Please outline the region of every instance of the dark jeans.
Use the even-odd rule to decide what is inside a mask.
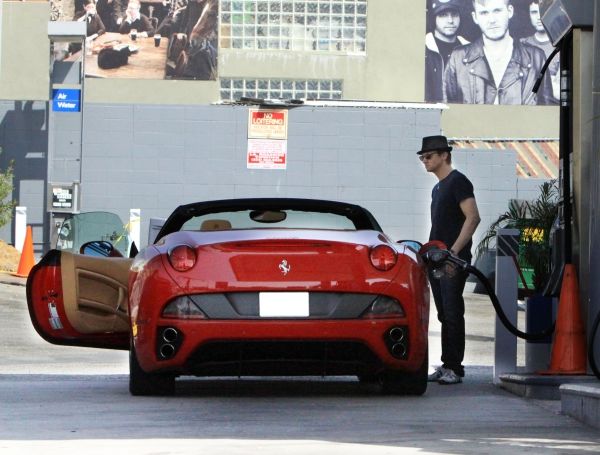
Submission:
[[[430,285],[432,290],[439,320],[441,324],[441,343],[442,351],[441,360],[444,368],[451,369],[459,376],[464,376],[464,369],[462,362],[464,358],[465,342],[465,325],[464,316],[465,308],[464,301],[462,296],[468,274],[462,271],[451,277],[434,278],[430,270],[429,275]]]

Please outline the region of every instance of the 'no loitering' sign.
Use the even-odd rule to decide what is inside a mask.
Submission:
[[[274,139],[287,140],[288,111],[285,109],[263,109],[251,108],[249,111],[248,138],[261,139]]]
[[[269,109],[249,108],[248,130],[247,163],[247,169],[286,169],[287,165],[287,137],[288,111],[285,109]]]

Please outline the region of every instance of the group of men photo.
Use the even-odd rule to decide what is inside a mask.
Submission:
[[[546,105],[558,104],[560,96],[560,65],[558,53],[552,60],[537,92],[532,91],[546,60],[554,49],[541,22],[539,0],[429,0],[428,5],[428,32],[425,39],[426,48],[425,67],[425,101],[430,102],[473,104],[501,104]]]

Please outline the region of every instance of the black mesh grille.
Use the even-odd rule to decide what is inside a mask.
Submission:
[[[232,292],[230,293],[217,293],[195,294],[187,296],[211,319],[259,319],[259,292]],[[309,300],[310,316],[303,319],[349,319],[358,318],[372,303],[379,296],[375,294],[351,293],[319,292],[309,292]],[[282,300],[282,305],[285,305],[285,300]]]
[[[368,347],[361,343],[349,341],[326,342],[316,341],[283,341],[227,342],[223,341],[205,344],[194,352],[188,360],[186,367],[189,373],[199,375],[313,375],[351,375],[374,371],[381,368],[381,363],[377,357]]]

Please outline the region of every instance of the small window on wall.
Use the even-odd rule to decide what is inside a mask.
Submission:
[[[292,80],[270,79],[233,79],[221,78],[220,96],[221,100],[237,101],[242,97],[248,97],[268,99],[279,99],[283,100],[296,99],[321,99],[338,100],[342,98],[342,80]]]
[[[220,0],[220,48],[331,52],[366,54],[366,34],[367,0],[246,0],[242,1]]]

